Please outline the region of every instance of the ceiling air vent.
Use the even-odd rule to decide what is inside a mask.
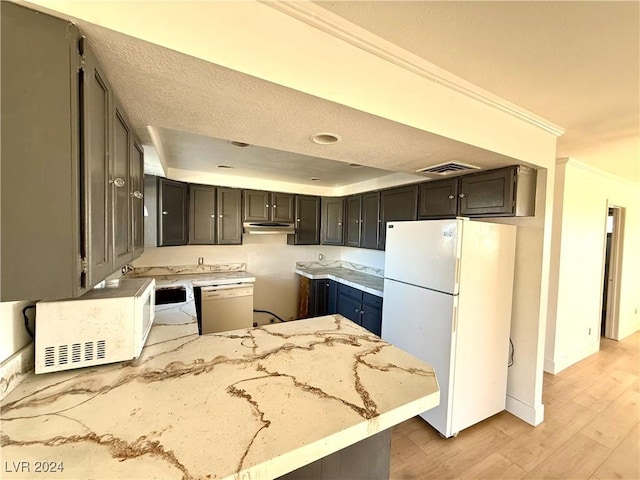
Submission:
[[[476,170],[480,168],[476,166],[460,163],[452,162],[448,162],[428,167],[415,171],[418,173],[426,173],[444,175],[461,172],[469,170]]]

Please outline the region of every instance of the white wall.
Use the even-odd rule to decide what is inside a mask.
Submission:
[[[26,331],[22,314],[22,310],[26,305],[33,304],[33,302],[22,301],[18,302],[0,302],[0,330],[2,333],[0,336],[0,364],[29,343],[31,339]],[[33,314],[31,311],[28,318],[33,318]]]
[[[551,283],[545,358],[545,370],[556,373],[599,350],[607,213],[609,204],[625,209],[618,340],[640,329],[640,211],[640,185],[609,174],[572,159],[562,159],[557,162],[556,196],[554,208],[553,248],[552,261],[555,275]]]
[[[544,406],[542,402],[544,343],[548,294],[551,218],[552,198],[554,169],[539,169],[537,173],[536,211],[534,217],[507,218],[492,218],[485,221],[517,225],[516,253],[511,328],[511,337],[514,347],[514,362],[508,372],[507,399],[507,410],[535,426],[544,420]]]

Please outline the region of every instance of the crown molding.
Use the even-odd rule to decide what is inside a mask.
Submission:
[[[414,54],[336,15],[309,1],[265,0],[257,0],[261,3],[277,10],[308,25],[333,36],[349,44],[424,78],[517,118],[556,136],[564,135],[564,129],[459,77],[450,73]]]

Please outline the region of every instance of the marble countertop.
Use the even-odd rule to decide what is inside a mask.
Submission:
[[[176,286],[194,286],[198,287],[214,285],[222,285],[238,283],[255,283],[255,276],[245,270],[246,266],[243,262],[235,264],[199,265],[167,266],[141,267],[137,267],[127,276],[134,277],[150,277],[156,279],[156,288],[164,288]]]
[[[439,404],[439,390],[432,368],[339,315],[328,316],[198,337],[195,325],[154,325],[140,358],[129,362],[28,377],[0,403],[2,422],[1,444],[5,478],[38,478],[34,470],[37,461],[47,460],[54,466],[62,463],[64,468],[40,477],[55,478],[272,479],[386,429]],[[29,472],[11,469],[20,462],[30,467]]]
[[[330,279],[351,286],[380,297],[383,297],[383,293],[384,279],[381,270],[340,261],[333,262],[296,262],[295,273],[311,279]]]

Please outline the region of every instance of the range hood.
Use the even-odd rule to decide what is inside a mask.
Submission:
[[[295,234],[295,227],[294,223],[274,222],[243,222],[243,232],[246,234]]]

